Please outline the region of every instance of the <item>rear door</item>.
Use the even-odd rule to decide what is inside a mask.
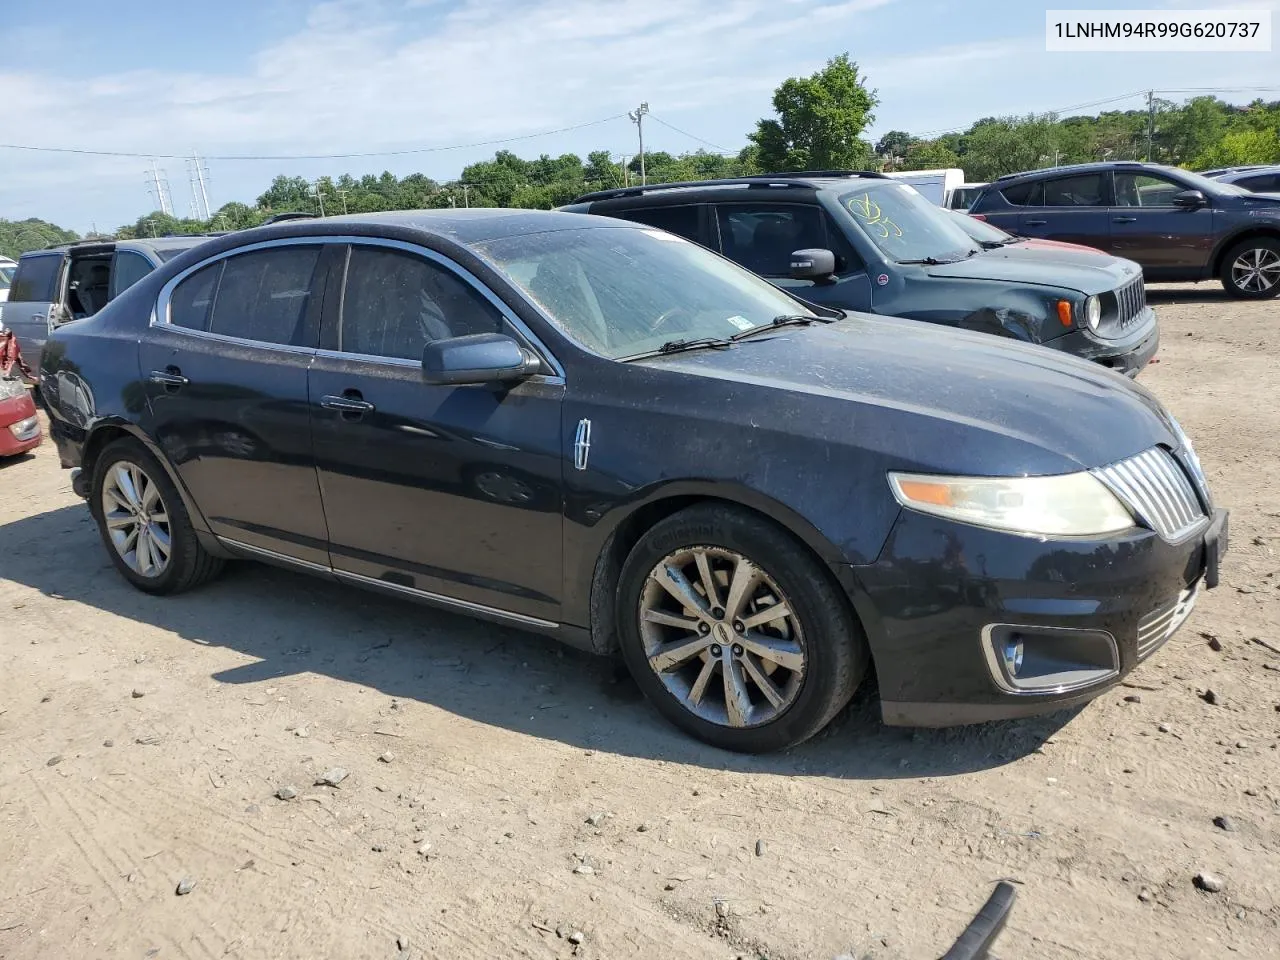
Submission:
[[[714,245],[713,207],[708,204],[683,204],[674,206],[653,206],[630,209],[604,210],[599,214],[648,225],[676,234],[701,245],[710,247]]]
[[[312,451],[306,380],[317,346],[322,295],[329,257],[319,242],[276,241],[230,254],[178,277],[161,291],[156,322],[145,333],[139,349],[148,412],[143,424],[174,466],[216,535],[249,551],[328,567],[327,535]]]
[[[1114,205],[1110,209],[1111,253],[1140,263],[1149,279],[1170,273],[1205,270],[1212,252],[1215,238],[1213,233],[1214,213],[1210,203],[1195,209],[1174,207],[1172,197],[1189,187],[1166,176],[1145,171],[1117,171],[1114,175]]]
[[[13,331],[24,361],[35,372],[39,371],[42,351],[52,328],[56,304],[60,303],[66,257],[64,252],[34,253],[21,257],[7,301],[0,310],[5,328]]]
[[[1019,212],[1016,231],[1019,235],[1081,244],[1106,250],[1110,242],[1109,215],[1111,178],[1106,170],[1054,178],[1033,184],[1027,203]]]
[[[872,306],[872,289],[866,266],[825,210],[816,204],[745,202],[716,204],[716,223],[719,233],[719,246],[724,255],[799,297],[812,302],[859,311],[869,311]],[[792,279],[790,275],[791,252],[809,248],[829,249],[836,255],[835,282]]]

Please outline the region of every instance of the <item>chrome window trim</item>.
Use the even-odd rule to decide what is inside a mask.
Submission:
[[[283,246],[344,244],[393,249],[419,256],[454,274],[488,301],[555,373],[532,378],[536,381],[564,383],[565,372],[559,360],[517,315],[469,270],[438,252],[418,244],[387,238],[331,234],[333,235],[285,237],[248,244],[220,252],[186,268],[167,282],[160,291],[149,325],[153,328],[161,327],[184,334],[230,344],[282,349],[338,359],[348,359],[394,365],[420,366],[420,361],[326,350],[240,338],[185,327],[171,323],[171,298],[176,287],[188,277],[198,271],[233,256]]]
[[[1110,631],[1092,628],[1073,628],[1007,623],[990,623],[982,628],[980,643],[988,671],[995,686],[1003,693],[1016,696],[1038,696],[1066,694],[1109,683],[1119,677],[1121,663],[1117,641]],[[1031,630],[1036,632],[1079,633],[1091,633],[1105,636],[1109,640],[1114,666],[1106,674],[1077,683],[1035,687],[1017,687],[1007,679],[993,641],[994,631],[1000,628]]]

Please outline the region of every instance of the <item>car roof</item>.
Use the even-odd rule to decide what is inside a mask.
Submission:
[[[1241,179],[1246,179],[1256,176],[1263,176],[1275,174],[1280,174],[1280,165],[1259,165],[1234,169],[1218,175],[1214,178],[1226,183],[1232,183]]]
[[[614,228],[634,226],[613,219],[550,211],[506,208],[450,208],[357,214],[319,218],[290,219],[241,232],[238,236],[250,236],[256,241],[278,238],[340,234],[349,226],[361,234],[373,233],[379,227],[422,232],[446,238],[465,245],[514,236],[587,228]]]
[[[893,181],[887,175],[873,171],[835,170],[811,170],[692,181],[679,181],[622,187],[590,192],[574,199],[570,204],[601,203],[617,200],[630,201],[646,197],[705,191],[722,191],[730,194],[746,189],[758,189],[781,191],[790,189],[810,191],[844,187],[861,180]]]
[[[1051,178],[1067,174],[1084,174],[1096,172],[1149,169],[1166,171],[1177,169],[1168,165],[1133,161],[1102,161],[1045,168],[1004,175],[991,182],[988,186],[1004,187],[1015,181]]]

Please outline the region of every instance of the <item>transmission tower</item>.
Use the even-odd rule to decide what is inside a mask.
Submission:
[[[199,218],[207,220],[212,216],[208,197],[207,186],[209,175],[207,164],[199,157],[198,152],[193,151],[193,155],[187,162],[190,183],[193,199],[193,203]]]
[[[154,199],[159,210],[166,215],[172,215],[172,209],[171,194],[166,173],[157,167],[156,161],[152,160],[150,169],[144,171],[148,192]]]

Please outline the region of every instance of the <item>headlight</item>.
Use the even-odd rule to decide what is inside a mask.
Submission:
[[[1085,316],[1089,329],[1095,331],[1099,328],[1101,316],[1101,307],[1099,298],[1096,296],[1089,296],[1085,302]]]
[[[1049,536],[1083,536],[1113,533],[1133,527],[1136,523],[1128,510],[1104,484],[1088,472],[1061,475],[1033,477],[953,477],[899,473],[889,473],[890,484],[899,503],[914,510],[976,525],[1028,535]]]

